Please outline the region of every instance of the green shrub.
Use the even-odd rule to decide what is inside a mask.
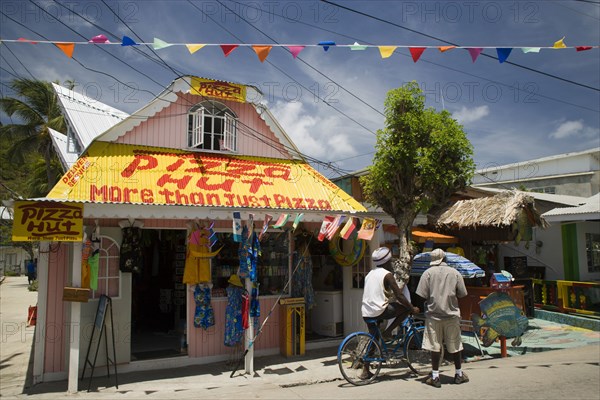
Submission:
[[[28,286],[28,290],[31,291],[38,291],[38,282],[37,280],[33,280]]]

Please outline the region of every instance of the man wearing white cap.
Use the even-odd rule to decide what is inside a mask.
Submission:
[[[437,247],[430,254],[430,267],[422,275],[415,293],[426,301],[425,314],[426,318],[424,338],[422,348],[431,352],[432,364],[432,373],[425,383],[436,388],[440,388],[439,368],[442,346],[445,344],[447,350],[453,357],[455,368],[454,384],[460,384],[468,382],[469,378],[461,369],[462,345],[460,325],[460,312],[458,299],[467,295],[466,289],[463,278],[459,272],[445,263],[445,252]]]
[[[385,247],[381,247],[372,252],[372,260],[374,268],[369,272],[365,278],[364,288],[362,302],[362,315],[364,319],[374,318],[381,319],[388,319],[395,318],[382,334],[385,337],[390,336],[391,332],[411,313],[419,313],[419,308],[412,305],[402,293],[391,271],[391,252],[389,248]],[[365,321],[370,334],[376,336],[378,331],[376,325]],[[368,364],[364,364],[363,369],[364,380],[370,375]],[[396,301],[390,301],[386,294],[386,290],[391,292],[395,295]]]

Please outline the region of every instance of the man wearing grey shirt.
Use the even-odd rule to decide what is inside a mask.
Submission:
[[[425,383],[436,388],[441,388],[441,383],[439,377],[439,368],[442,346],[445,345],[447,350],[453,357],[455,368],[454,384],[461,384],[469,381],[468,376],[461,371],[462,345],[460,323],[460,311],[458,303],[458,299],[467,295],[466,289],[463,278],[457,270],[447,265],[445,261],[445,252],[438,248],[431,251],[430,267],[422,275],[415,293],[425,300],[425,330],[422,348],[431,352],[432,364],[432,373]]]

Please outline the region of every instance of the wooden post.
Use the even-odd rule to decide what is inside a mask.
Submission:
[[[506,337],[504,336],[500,336],[501,355],[502,359],[503,358],[507,357],[507,352]]]

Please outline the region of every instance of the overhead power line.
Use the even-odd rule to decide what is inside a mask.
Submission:
[[[460,46],[457,44],[446,40],[402,25],[396,23],[346,6],[327,0],[319,0],[322,2],[342,9],[380,22],[394,26],[431,39],[436,40],[448,45],[455,46]],[[595,91],[600,91],[600,88],[596,88],[588,85],[564,78],[536,69],[505,60],[504,63],[520,68],[555,79],[571,84]],[[499,58],[485,53],[481,53],[482,56],[496,60]]]

